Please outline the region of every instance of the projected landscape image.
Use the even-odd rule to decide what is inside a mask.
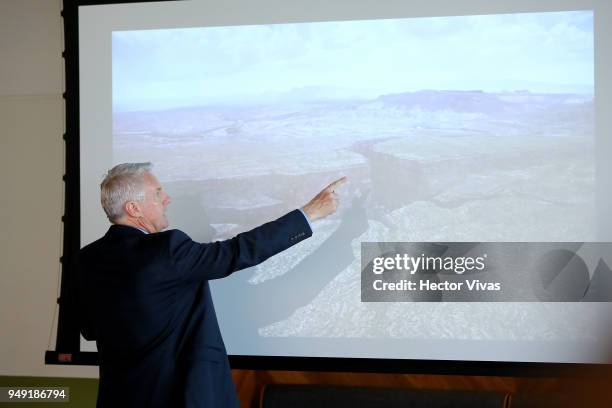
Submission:
[[[411,303],[367,304],[360,302],[360,243],[371,241],[595,241],[594,81],[592,11],[564,12],[290,24],[113,32],[113,162],[149,161],[173,200],[168,212],[172,228],[182,229],[201,242],[226,239],[305,204],[326,184],[345,174],[350,179],[340,193],[342,202],[336,214],[314,224],[314,236],[258,266],[214,284],[215,303],[230,352],[258,354],[260,344],[240,344],[245,335],[259,338],[308,337],[516,340],[593,339],[600,316],[578,304]]]

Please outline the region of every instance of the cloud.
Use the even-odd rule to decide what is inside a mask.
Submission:
[[[509,84],[524,84],[529,87],[553,90],[555,86],[593,86],[593,15],[591,11],[534,13],[356,21],[130,31],[113,33],[113,98],[119,105],[147,98],[161,100],[218,100],[278,92],[311,86],[368,89],[373,93],[397,92],[420,89],[502,89]]]

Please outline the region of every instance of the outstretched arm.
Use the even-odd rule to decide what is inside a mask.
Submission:
[[[262,225],[228,240],[204,244],[195,242],[181,231],[172,231],[169,250],[171,259],[179,275],[179,279],[190,281],[210,280],[225,277],[233,272],[253,266],[311,236],[312,232],[308,222],[299,210],[295,210],[280,218]],[[347,177],[343,177],[327,186],[302,208],[311,221],[326,217],[337,209],[338,203],[338,197],[335,189],[345,183]]]

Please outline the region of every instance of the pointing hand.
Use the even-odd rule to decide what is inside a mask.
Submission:
[[[310,202],[305,205],[302,209],[308,216],[311,221],[325,217],[335,212],[339,204],[339,200],[337,190],[347,181],[347,177],[345,176],[331,183],[315,196]]]

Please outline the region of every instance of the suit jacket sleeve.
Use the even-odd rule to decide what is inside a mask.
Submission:
[[[69,295],[70,309],[75,320],[78,323],[79,329],[84,338],[89,341],[96,340],[96,337],[94,327],[89,317],[90,315],[86,309],[87,307],[85,302],[80,299],[85,289],[79,275],[80,266],[79,259],[79,253],[75,254],[71,265],[72,269],[71,274],[71,278],[69,281]]]
[[[311,236],[312,231],[304,215],[297,209],[280,218],[262,225],[228,240],[209,243],[196,243],[182,231],[174,230],[170,238],[170,256],[179,279],[190,282],[222,278],[236,271],[255,265]]]

